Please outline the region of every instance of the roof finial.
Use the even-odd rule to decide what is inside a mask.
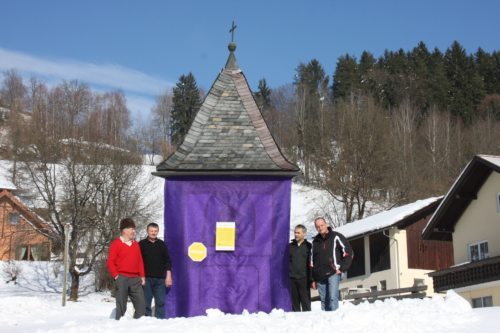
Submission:
[[[225,67],[227,69],[234,70],[238,69],[238,67],[235,56],[234,57],[234,52],[236,49],[236,45],[234,42],[234,34],[235,30],[237,27],[235,24],[234,20],[233,20],[231,28],[229,31],[231,34],[231,41],[228,45],[228,49],[230,52],[230,54]]]
[[[229,51],[234,52],[236,48],[236,44],[234,42],[234,35],[235,29],[238,27],[235,24],[234,20],[233,19],[231,29],[229,31],[231,34],[231,41],[228,46]]]

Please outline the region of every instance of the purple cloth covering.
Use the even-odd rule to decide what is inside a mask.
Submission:
[[[183,316],[187,317],[201,315],[205,315],[205,309],[217,308],[226,313],[240,314],[245,309],[251,312],[263,311],[268,313],[274,308],[280,308],[290,312],[291,307],[288,272],[288,252],[290,213],[291,179],[275,177],[240,177],[182,178],[168,178],[165,188],[165,236],[172,262],[173,285],[166,298],[165,310],[168,318]],[[235,251],[225,252],[215,251],[215,228],[218,221],[236,221],[236,236]],[[201,262],[194,262],[188,256],[188,247],[194,242],[201,242],[207,247],[207,257]]]

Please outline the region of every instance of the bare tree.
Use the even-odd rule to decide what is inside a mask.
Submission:
[[[134,130],[134,138],[136,149],[138,153],[146,155],[148,164],[153,165],[155,164],[155,156],[159,155],[163,155],[166,143],[163,138],[157,126],[149,116],[144,122],[141,118],[136,122]]]
[[[102,259],[111,240],[117,235],[118,221],[123,217],[128,216],[146,222],[150,219],[152,212],[143,195],[149,191],[141,180],[141,160],[139,156],[104,142],[85,140],[88,133],[88,116],[99,112],[98,102],[103,96],[95,96],[85,87],[74,84],[68,86],[64,84],[38,95],[33,102],[33,121],[26,124],[26,144],[19,151],[20,165],[27,177],[25,187],[33,189],[33,195],[48,213],[46,218],[51,230],[50,238],[57,244],[63,244],[65,239],[64,226],[68,223],[71,227],[69,243],[70,271],[71,277],[70,300],[77,300],[79,287],[80,277],[91,272],[96,262]],[[106,138],[113,143],[119,143],[123,140],[128,116],[122,113],[129,111],[121,109],[121,96],[112,94],[103,97],[109,101],[105,114],[107,121],[104,128],[111,130],[111,136]],[[55,105],[62,107],[66,112],[51,107]]]
[[[173,151],[171,140],[171,127],[172,123],[171,114],[173,106],[173,100],[172,102],[173,95],[171,89],[167,89],[164,93],[157,97],[156,103],[152,109],[152,122],[146,126],[148,130],[154,132],[149,139],[151,145],[154,141],[155,148],[159,145],[159,149],[163,156],[163,158],[167,158]]]
[[[338,201],[342,203],[345,211],[345,223],[364,217],[367,201],[379,199],[379,192],[383,189],[387,179],[389,165],[387,147],[388,140],[387,136],[388,130],[383,111],[378,108],[371,97],[366,97],[354,104],[347,102],[341,102],[336,105],[335,115],[337,122],[333,131],[336,135],[329,138],[331,144],[315,162],[320,167],[322,174],[322,186]]]
[[[389,158],[393,163],[394,167],[393,171],[392,183],[388,184],[393,190],[391,194],[391,200],[396,203],[403,202],[408,200],[409,194],[412,190],[414,178],[416,174],[415,163],[415,159],[417,127],[417,122],[418,112],[411,102],[409,98],[405,98],[399,106],[391,110],[388,115],[390,122],[390,127],[387,129],[390,134],[390,140],[389,144],[391,148]]]
[[[27,90],[22,78],[15,70],[11,69],[11,70],[4,72],[3,86],[0,90],[0,105],[10,109],[12,111],[24,111],[24,99],[26,95]]]
[[[296,98],[294,86],[291,83],[277,88],[271,91],[271,102],[274,107],[274,112],[271,121],[275,121],[275,125],[270,128],[279,146],[287,152],[287,155],[297,161],[297,155],[298,137],[295,131],[289,130],[295,128],[296,121],[294,117],[296,102]]]

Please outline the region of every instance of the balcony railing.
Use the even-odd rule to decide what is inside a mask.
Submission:
[[[435,292],[440,292],[452,289],[474,285],[493,281],[500,280],[500,256],[493,257],[468,263],[433,272],[428,274],[433,278],[433,283]]]

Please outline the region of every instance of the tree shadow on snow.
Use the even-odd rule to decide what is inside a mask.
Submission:
[[[53,262],[30,262],[25,264],[21,273],[17,280],[18,286],[24,289],[35,292],[39,292],[59,294],[62,292],[63,278],[63,271],[64,267],[61,262],[51,261]],[[94,291],[93,284],[88,282],[93,280],[92,276],[87,275],[80,278],[79,295],[84,296]],[[68,273],[68,294],[71,284],[71,277]]]

